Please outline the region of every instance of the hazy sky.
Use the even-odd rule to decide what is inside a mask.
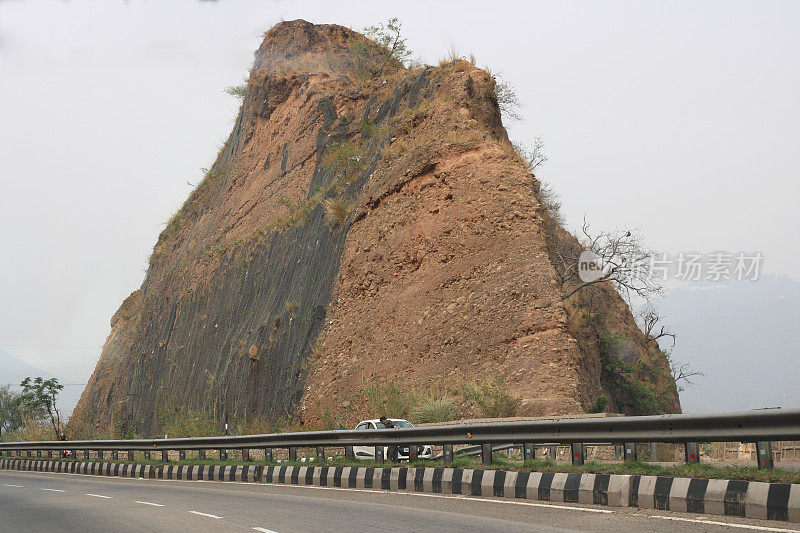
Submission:
[[[522,122],[508,123],[512,137],[526,145],[541,135],[550,159],[537,175],[553,184],[562,197],[568,224],[577,226],[585,215],[597,227],[640,227],[652,248],[668,251],[761,251],[766,271],[800,279],[798,148],[800,133],[800,2],[419,2],[244,2],[38,1],[0,0],[0,347],[37,366],[71,379],[85,380],[97,360],[112,315],[124,298],[140,286],[149,255],[163,224],[181,204],[230,131],[239,102],[222,92],[226,86],[240,83],[265,30],[281,19],[343,24],[358,29],[396,15],[402,20],[410,47],[421,60],[435,64],[451,44],[513,83],[524,106]]]

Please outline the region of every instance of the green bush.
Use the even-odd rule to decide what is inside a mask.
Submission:
[[[437,398],[423,397],[416,402],[411,413],[414,422],[423,423],[431,423],[451,421],[457,418],[457,409],[453,400],[446,397]]]
[[[160,415],[162,432],[172,438],[210,436],[218,436],[221,434],[220,427],[220,421],[213,412],[183,408],[173,407]]]
[[[335,430],[348,429],[339,419],[333,416],[329,409],[326,408],[322,416],[323,430]]]
[[[368,138],[373,137],[377,132],[377,125],[372,121],[367,118],[363,118],[361,125],[361,132],[363,137]]]
[[[225,88],[226,93],[237,98],[243,99],[246,94],[248,86],[247,82],[237,86],[230,86]]]
[[[496,418],[513,416],[519,403],[519,399],[513,396],[500,384],[495,383],[493,384],[483,384],[475,386],[468,384],[464,386],[463,392],[466,399],[480,416],[488,418]]]
[[[377,413],[376,416],[386,416],[390,418],[407,418],[411,399],[407,393],[394,384],[383,384],[377,383],[364,389],[361,395],[370,407],[372,412]]]
[[[361,149],[353,143],[347,142],[333,142],[328,145],[323,160],[323,165],[335,174],[342,174],[344,178],[351,176],[361,170],[364,166],[361,154]]]
[[[614,400],[621,411],[628,414],[641,415],[660,414],[663,410],[660,403],[660,395],[655,386],[652,371],[640,358],[630,362],[625,362],[621,356],[627,348],[629,343],[627,335],[616,332],[611,332],[600,337],[600,355],[604,381]]]
[[[609,399],[607,395],[600,395],[593,404],[591,404],[587,410],[587,413],[600,413],[605,412]]]
[[[1,440],[5,442],[45,441],[49,440],[53,440],[53,429],[44,419],[28,419],[23,421],[22,425],[14,430],[3,433]]]

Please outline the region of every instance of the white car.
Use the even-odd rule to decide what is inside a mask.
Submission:
[[[365,459],[375,459],[375,446],[353,446],[353,452],[356,458]],[[356,426],[355,430],[378,429],[386,429],[385,425],[378,419],[367,420],[362,421]],[[423,459],[432,459],[432,450],[430,445],[419,445],[418,449],[419,453],[417,457]],[[409,445],[400,445],[397,451],[397,460],[409,460]],[[405,419],[387,419],[399,428],[415,427]],[[384,446],[384,459],[389,460],[389,446]]]

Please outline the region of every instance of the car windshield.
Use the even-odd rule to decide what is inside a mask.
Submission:
[[[413,427],[412,424],[405,420],[394,420],[390,419],[391,422],[395,424],[398,428],[402,428]],[[379,422],[375,422],[376,427],[379,429],[384,429],[387,427],[383,423]]]

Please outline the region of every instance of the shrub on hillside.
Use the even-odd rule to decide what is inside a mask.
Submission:
[[[352,206],[347,203],[343,200],[338,198],[328,198],[323,203],[326,218],[333,226],[343,226],[352,211]]]
[[[478,415],[488,418],[492,418],[509,417],[514,415],[519,404],[519,399],[510,394],[505,387],[497,383],[492,384],[483,384],[474,386],[469,384],[465,385],[463,391],[464,397]]]
[[[28,419],[23,422],[22,426],[12,431],[4,433],[1,440],[5,442],[17,442],[44,441],[53,440],[53,431],[51,426],[44,420],[36,420]]]
[[[377,413],[375,417],[383,415],[392,418],[405,418],[408,416],[411,399],[407,393],[399,387],[391,383],[387,384],[376,383],[365,388],[361,395],[370,408],[370,412]]]
[[[411,415],[414,422],[423,423],[431,423],[451,421],[457,418],[457,409],[453,400],[446,397],[437,398],[427,397],[422,397],[416,403],[411,411]]]
[[[601,413],[605,412],[609,399],[607,395],[601,395],[587,408],[587,413],[592,414],[597,413]]]
[[[248,86],[247,82],[237,86],[230,86],[225,88],[225,92],[230,95],[241,99],[245,97],[247,90]]]
[[[220,422],[214,414],[203,410],[188,409],[181,409],[174,407],[161,415],[161,420],[162,430],[168,437],[175,438],[187,437],[216,436],[220,435]]]

